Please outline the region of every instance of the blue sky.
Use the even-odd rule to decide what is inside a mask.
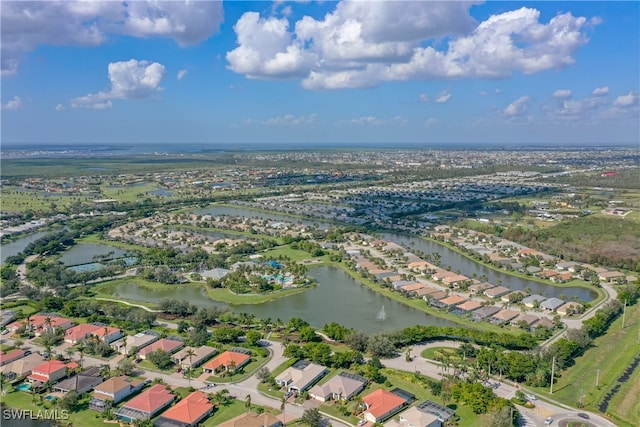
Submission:
[[[639,110],[640,3],[633,1],[611,2],[434,2],[428,1],[344,2],[144,1],[118,2],[76,1],[2,2],[2,17],[2,142],[7,143],[172,143],[250,144],[360,143],[411,144],[472,143],[519,144],[541,143],[572,144],[640,144]]]

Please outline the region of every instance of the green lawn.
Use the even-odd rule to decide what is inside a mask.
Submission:
[[[625,328],[623,330],[621,316],[610,325],[608,333],[594,340],[590,349],[581,356],[575,359],[575,364],[563,372],[554,387],[552,398],[575,407],[581,389],[584,393],[583,401],[586,410],[598,412],[597,407],[607,392],[616,385],[617,379],[640,351],[640,344],[638,340],[640,323],[640,304],[627,308]],[[636,368],[633,376],[622,386],[609,405],[608,410],[618,424],[623,427],[636,425],[633,420],[640,420],[640,400],[636,398],[640,392],[640,369]],[[539,394],[549,396],[549,388],[539,389],[534,389]],[[597,370],[599,370],[599,387],[595,386]]]
[[[213,415],[206,420],[203,424],[203,426],[208,427],[214,427],[218,425],[223,422],[227,421],[244,413],[247,412],[247,408],[245,406],[245,402],[241,400],[236,399],[227,405],[219,407],[214,411]],[[254,405],[251,405],[253,410],[258,407]]]
[[[284,297],[304,292],[312,287],[308,286],[292,289],[281,290],[265,294],[234,294],[224,288],[219,288],[213,289],[206,286],[206,291],[209,298],[213,300],[227,303],[231,305],[246,304],[258,304],[278,299]]]
[[[307,252],[301,250],[293,249],[289,245],[281,247],[263,253],[264,256],[269,256],[277,259],[283,256],[287,256],[294,261],[300,261],[308,259],[317,259],[317,257],[313,257]]]
[[[420,355],[424,358],[432,360],[436,360],[436,355],[444,353],[448,353],[453,356],[457,355],[456,350],[449,347],[430,347],[432,348],[427,348],[422,351]]]
[[[149,248],[142,246],[125,243],[117,241],[106,240],[101,238],[99,234],[91,234],[82,237],[76,240],[76,243],[86,243],[103,244],[112,246],[127,250],[146,252]]]

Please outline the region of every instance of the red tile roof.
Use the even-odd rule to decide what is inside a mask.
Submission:
[[[231,362],[233,361],[236,367],[240,367],[250,359],[250,356],[246,354],[228,351],[225,351],[216,357],[206,364],[204,366],[205,369],[215,370],[222,365],[228,368]]]
[[[406,400],[390,392],[383,389],[379,389],[363,397],[363,402],[367,405],[368,409],[366,411],[378,419],[384,415],[390,413],[395,409],[400,407],[406,403]]]
[[[162,414],[162,417],[190,424],[194,424],[199,421],[208,413],[213,409],[213,405],[209,401],[205,393],[199,391],[195,391],[187,396],[182,400]]]
[[[57,360],[51,360],[44,363],[33,368],[33,372],[50,375],[50,374],[66,368],[73,369],[77,368],[78,364],[74,362],[67,363]]]
[[[89,324],[80,324],[67,330],[65,334],[65,338],[73,340],[79,340],[83,339],[96,331],[102,327]]]
[[[174,396],[172,392],[166,389],[166,386],[161,384],[157,384],[137,396],[124,405],[127,408],[134,409],[151,414],[155,413],[160,408],[172,400],[173,400]]]

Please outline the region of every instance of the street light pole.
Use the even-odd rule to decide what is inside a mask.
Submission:
[[[550,390],[550,394],[553,394],[554,375],[555,363],[555,356],[553,356],[552,360],[552,364],[551,381]]]

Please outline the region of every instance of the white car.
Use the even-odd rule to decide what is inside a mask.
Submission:
[[[536,396],[532,394],[526,394],[525,397],[531,401],[537,400]]]
[[[545,420],[545,425],[551,425],[553,421],[553,418],[551,417],[547,417]]]

